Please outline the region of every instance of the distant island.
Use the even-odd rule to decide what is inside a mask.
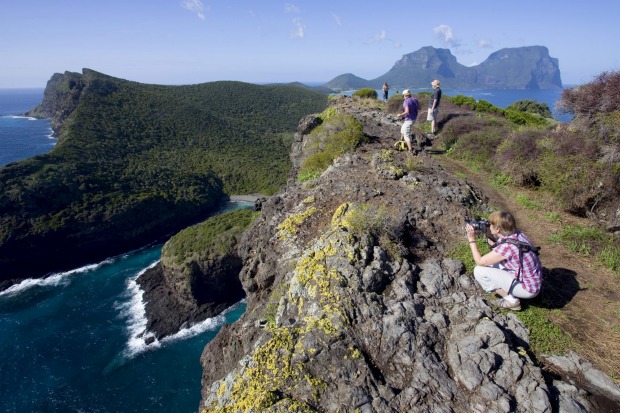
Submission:
[[[558,59],[550,57],[548,49],[543,46],[530,46],[514,48],[505,48],[493,53],[479,65],[468,67],[457,62],[456,58],[449,50],[427,46],[415,52],[404,55],[388,72],[374,79],[367,80],[350,73],[340,75],[321,86],[336,91],[366,88],[379,89],[385,81],[394,88],[430,88],[430,83],[435,79],[439,79],[443,88],[450,89],[555,89],[562,88],[562,84]]]

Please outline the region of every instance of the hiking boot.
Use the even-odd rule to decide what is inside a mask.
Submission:
[[[492,305],[497,308],[502,309],[507,309],[515,311],[520,311],[521,309],[520,301],[518,299],[513,303],[510,302],[504,298],[502,298],[492,302]]]

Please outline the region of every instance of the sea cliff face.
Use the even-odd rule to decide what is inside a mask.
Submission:
[[[434,159],[422,152],[417,156],[391,150],[400,133],[396,120],[389,115],[357,106],[352,99],[344,97],[335,102],[336,111],[353,115],[363,126],[369,142],[337,159],[319,178],[302,184],[295,179],[298,166],[305,156],[304,149],[308,134],[321,120],[310,116],[301,121],[291,156],[294,166],[288,185],[263,205],[261,214],[243,235],[237,248],[244,264],[240,276],[247,298],[247,311],[238,322],[223,327],[217,337],[206,346],[201,359],[203,367],[201,412],[454,412],[475,411],[572,412],[593,411],[584,391],[546,375],[530,357],[527,331],[514,315],[498,313],[489,307],[486,296],[465,273],[461,262],[446,258],[448,241],[463,238],[463,221],[475,210],[488,210],[484,196],[467,182],[446,172]]]

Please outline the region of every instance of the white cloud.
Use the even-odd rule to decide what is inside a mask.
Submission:
[[[184,0],[181,4],[183,8],[184,8],[197,15],[197,17],[204,21],[205,20],[204,7],[203,3],[199,0]]]
[[[332,12],[331,14],[334,19],[335,20],[337,25],[340,26],[341,26],[341,22],[339,16],[336,15],[336,14]]]
[[[491,42],[485,39],[480,39],[478,43],[479,47],[484,48],[491,48],[493,47]]]
[[[456,39],[450,26],[443,24],[433,28],[433,31],[437,37],[448,45],[456,49],[458,49],[461,45],[460,40]]]
[[[289,3],[285,3],[284,8],[285,12],[288,13],[298,13],[300,12],[300,8],[297,6],[293,4]]]
[[[382,42],[386,40],[386,34],[385,30],[381,30],[381,31],[377,33],[366,42],[366,44],[373,44]]]
[[[290,38],[294,39],[303,38],[304,34],[305,26],[300,18],[297,17],[293,19],[293,23],[295,26],[294,30],[290,33]]]

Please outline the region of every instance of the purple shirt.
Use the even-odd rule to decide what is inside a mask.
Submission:
[[[409,111],[407,115],[405,115],[403,119],[406,120],[415,121],[417,118],[418,111],[419,109],[419,105],[418,100],[412,97],[408,97],[404,100],[403,105],[403,109],[405,109],[409,106]]]

